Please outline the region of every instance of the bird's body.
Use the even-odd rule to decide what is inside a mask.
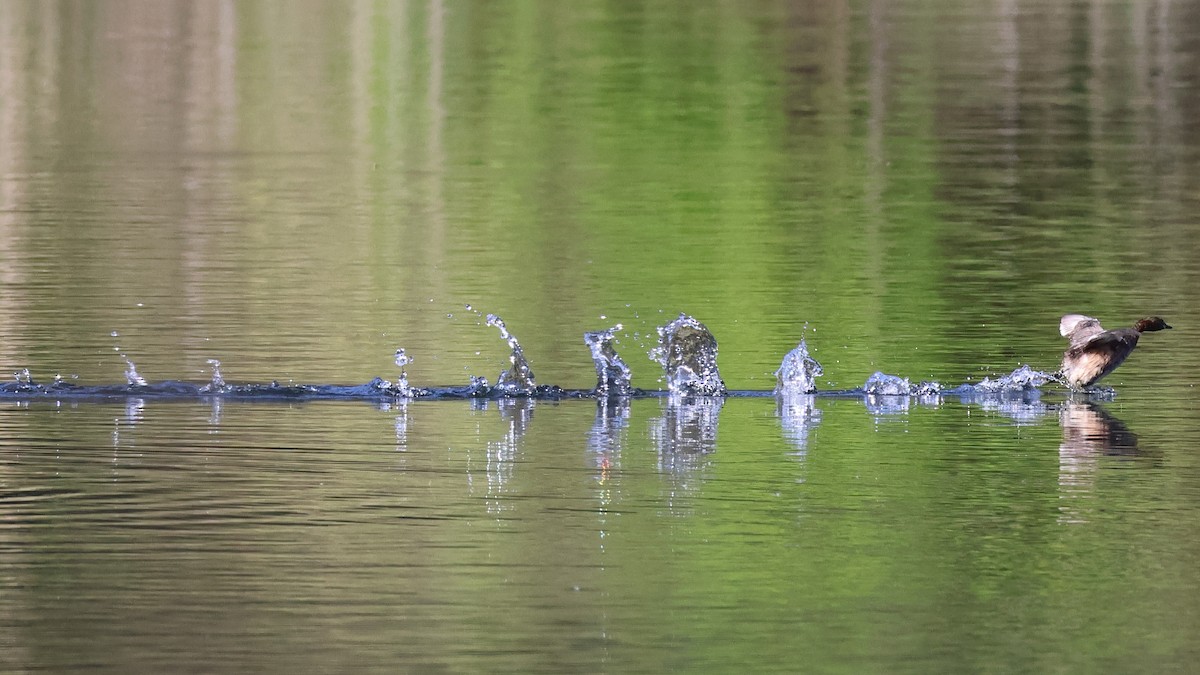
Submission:
[[[1072,389],[1083,389],[1093,384],[1113,371],[1126,359],[1136,346],[1142,333],[1172,328],[1161,317],[1148,317],[1138,321],[1133,327],[1110,330],[1105,330],[1097,319],[1079,314],[1067,314],[1060,319],[1060,334],[1069,339],[1070,345],[1063,357],[1060,373]]]

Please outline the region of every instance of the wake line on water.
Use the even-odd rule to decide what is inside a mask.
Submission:
[[[1004,398],[1037,398],[1041,385],[1059,381],[1055,376],[1023,365],[1003,377],[948,388],[933,380],[912,384],[908,379],[876,371],[860,388],[841,390],[818,390],[815,379],[823,375],[823,368],[809,352],[805,339],[786,355],[775,374],[777,382],[773,391],[728,390],[717,367],[718,346],[715,338],[704,324],[685,314],[657,329],[658,343],[647,355],[663,368],[666,391],[636,389],[631,385],[632,371],[616,351],[616,335],[623,325],[583,335],[597,373],[597,385],[589,390],[574,390],[538,383],[519,342],[499,316],[487,314],[486,325],[497,328],[510,351],[508,369],[500,373],[494,386],[483,376],[472,376],[467,384],[459,386],[420,387],[409,385],[406,368],[414,360],[402,349],[397,349],[394,364],[402,370],[396,382],[378,378],[360,385],[254,383],[230,384],[223,379],[217,359],[209,359],[213,377],[203,384],[173,380],[149,383],[138,373],[132,360],[118,348],[114,348],[126,364],[126,384],[82,385],[56,377],[51,383],[36,383],[27,369],[14,374],[14,380],[0,384],[0,400],[58,399],[67,400],[137,398],[170,399],[220,398],[234,400],[360,400],[386,402],[395,400],[498,399],[524,398],[542,400],[670,397],[692,399],[730,397],[777,397],[787,407],[803,406],[808,397],[866,397],[869,403],[875,399],[915,398],[923,400],[954,396],[969,400]],[[1100,393],[1111,396],[1111,389]]]

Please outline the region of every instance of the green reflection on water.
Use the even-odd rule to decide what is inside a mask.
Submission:
[[[15,592],[4,597],[10,642],[35,652],[5,651],[0,664],[67,667],[90,663],[152,668],[184,657],[196,665],[335,667],[351,649],[355,662],[374,669],[401,659],[453,667],[535,671],[695,669],[987,669],[1167,668],[1187,657],[1194,632],[1195,463],[1159,451],[1171,438],[1142,422],[1140,439],[1104,408],[1064,403],[1018,425],[996,410],[956,404],[871,416],[859,400],[825,400],[803,448],[784,442],[770,399],[726,400],[710,452],[669,457],[655,450],[656,430],[672,415],[664,401],[643,400],[610,418],[615,442],[595,445],[585,430],[606,423],[588,400],[558,404],[435,402],[381,412],[366,406],[150,405],[139,411],[96,405],[58,411],[45,404],[5,412],[3,543],[11,553],[0,571]],[[38,443],[36,428],[57,440]]]
[[[1179,69],[1190,47],[1179,39],[1196,14],[1184,8],[1164,30],[1156,14],[1115,4],[1059,10],[1035,3],[943,14],[907,4],[731,4],[369,3],[299,5],[263,2],[137,12],[137,8],[9,3],[10,63],[6,165],[11,258],[19,278],[53,279],[54,293],[15,293],[12,311],[27,318],[8,330],[21,361],[45,368],[75,367],[92,378],[110,374],[113,363],[91,363],[115,328],[137,345],[149,371],[171,376],[200,370],[205,358],[235,356],[245,377],[313,379],[378,375],[398,341],[420,356],[415,373],[432,382],[463,381],[462,366],[491,374],[496,346],[460,308],[465,303],[506,316],[547,378],[568,386],[587,386],[586,354],[576,336],[613,318],[646,331],[683,309],[712,325],[726,351],[725,373],[733,386],[758,387],[807,324],[829,337],[813,346],[838,355],[838,385],[856,384],[880,366],[914,376],[961,380],[1028,361],[1048,367],[1055,358],[1054,316],[1080,309],[1120,323],[1147,311],[1188,318],[1196,235],[1189,217],[1197,173],[1181,112],[1194,95]],[[66,26],[105,26],[88,40],[66,39]],[[49,316],[57,319],[53,334],[32,334]]]

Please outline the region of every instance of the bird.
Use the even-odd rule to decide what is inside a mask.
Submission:
[[[1058,375],[1062,377],[1070,388],[1077,390],[1085,389],[1110,373],[1123,363],[1136,346],[1142,333],[1173,328],[1162,318],[1157,316],[1149,316],[1138,321],[1130,328],[1105,330],[1097,319],[1079,314],[1067,314],[1060,318],[1060,334],[1068,339],[1070,344],[1064,355]]]

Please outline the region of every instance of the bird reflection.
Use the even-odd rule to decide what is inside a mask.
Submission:
[[[1093,497],[1099,463],[1102,457],[1133,457],[1145,455],[1138,447],[1138,437],[1126,427],[1124,423],[1095,403],[1068,401],[1059,410],[1059,422],[1062,429],[1062,441],[1059,447],[1059,485],[1061,498],[1067,501],[1060,508],[1062,521],[1070,523],[1086,523],[1088,510],[1081,501]]]
[[[1060,410],[1059,417],[1063,432],[1063,447],[1073,456],[1088,456],[1107,455],[1128,456],[1140,454],[1138,447],[1138,437],[1119,420],[1100,406],[1092,402],[1068,402]]]

